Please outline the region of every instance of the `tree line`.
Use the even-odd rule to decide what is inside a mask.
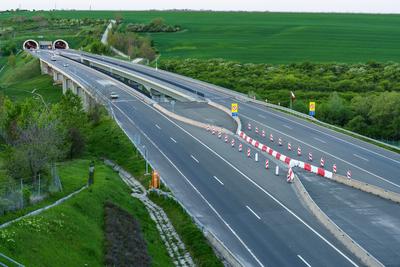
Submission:
[[[392,62],[384,63],[371,62],[356,64],[314,63],[305,63],[281,65],[241,63],[217,59],[207,60],[189,59],[185,60],[175,59],[169,59],[160,61],[160,68],[212,83],[247,94],[253,95],[258,99],[289,107],[290,99],[290,91],[294,91],[296,98],[293,104],[294,109],[307,114],[309,101],[317,102],[316,117],[323,121],[341,126],[364,135],[379,139],[400,140],[400,64]]]
[[[79,97],[68,91],[59,103],[51,105],[41,103],[40,98],[34,98],[28,99],[23,102],[13,102],[6,97],[0,95],[0,141],[4,155],[5,162],[4,166],[9,176],[16,179],[24,178],[25,179],[29,178],[35,181],[39,174],[48,174],[50,166],[57,161],[79,157],[84,152],[87,137],[89,122],[97,123],[100,119],[99,109],[95,109],[91,112],[89,118],[83,111],[81,101]]]

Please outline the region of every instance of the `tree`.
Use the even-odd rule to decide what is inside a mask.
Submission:
[[[149,61],[153,61],[155,59],[156,55],[156,54],[153,48],[151,47],[149,42],[143,42],[141,46],[140,47],[139,52],[140,56],[149,60]]]
[[[12,52],[11,54],[8,58],[8,65],[13,68],[17,67],[16,66],[16,58],[14,54]]]

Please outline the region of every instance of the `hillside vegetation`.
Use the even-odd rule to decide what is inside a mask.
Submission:
[[[400,141],[400,63],[380,63],[372,62],[364,64],[327,64],[307,63],[283,65],[255,64],[243,64],[235,62],[220,60],[190,60],[165,60],[161,61],[160,67],[166,70],[178,73],[225,87],[253,96],[264,101],[289,107],[290,97],[290,91],[294,91],[296,98],[293,104],[293,109],[308,114],[308,102],[313,101],[317,102],[316,111],[316,117],[321,120],[333,124],[338,125],[365,135],[379,139],[395,141]]]
[[[22,12],[18,15],[29,17],[40,15],[57,18],[71,18],[112,19],[119,15],[124,23],[147,23],[156,18],[163,18],[168,25],[180,25],[184,30],[179,32],[155,33],[148,33],[154,41],[156,47],[161,53],[163,58],[221,58],[243,62],[264,63],[287,63],[311,61],[316,62],[336,62],[399,61],[400,57],[398,50],[400,46],[400,15],[346,14],[288,13],[254,12],[235,12],[145,11],[54,11],[50,12]],[[17,14],[10,12],[1,12],[0,20],[9,18]]]

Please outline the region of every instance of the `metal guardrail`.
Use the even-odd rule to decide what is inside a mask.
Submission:
[[[1,257],[12,263],[13,263],[13,267],[14,265],[20,267],[25,267],[25,266],[21,264],[9,257],[1,253],[0,252],[0,257]],[[0,259],[0,266],[7,267],[8,267],[10,266],[2,262],[1,261]]]

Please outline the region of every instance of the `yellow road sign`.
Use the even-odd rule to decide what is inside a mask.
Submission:
[[[309,111],[315,111],[315,102],[310,102],[309,105]]]
[[[237,113],[238,111],[238,104],[236,103],[232,103],[231,106],[231,112],[233,113]]]

